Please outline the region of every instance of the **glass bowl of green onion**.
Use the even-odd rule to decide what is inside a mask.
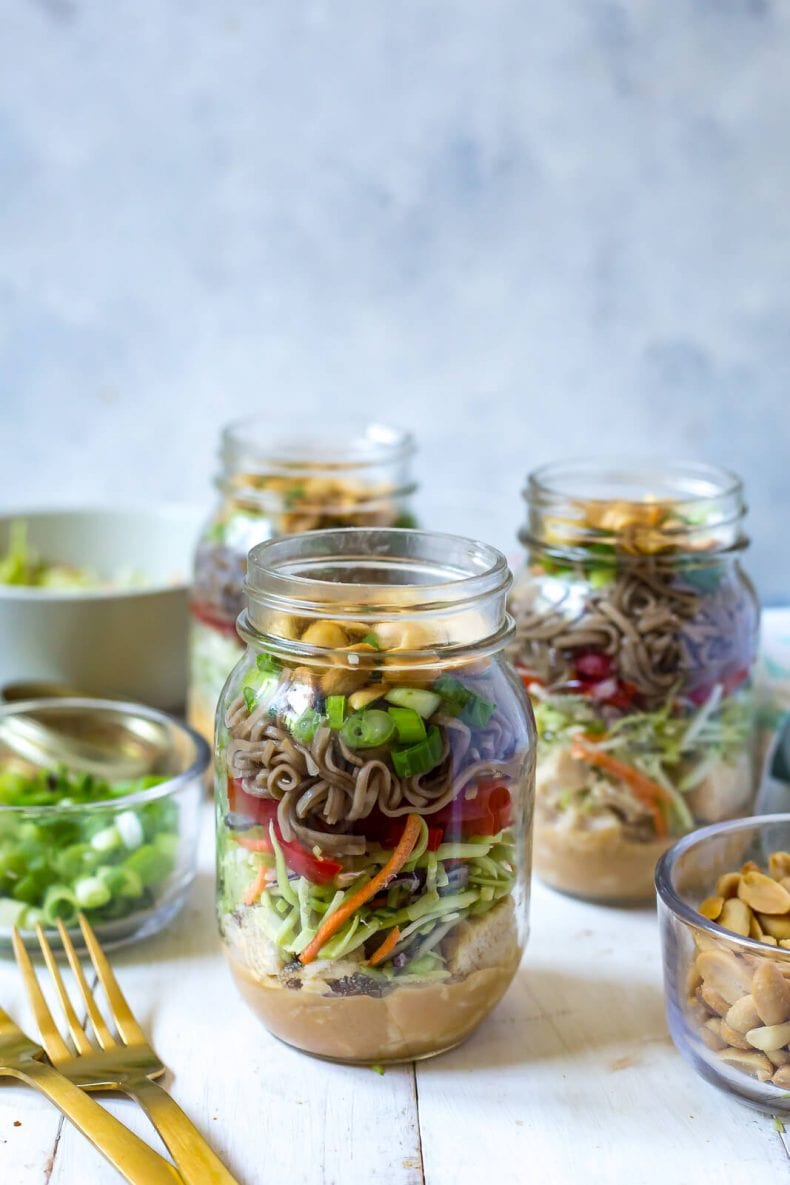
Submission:
[[[17,927],[26,943],[36,944],[36,926],[41,925],[54,945],[58,945],[58,921],[62,921],[76,943],[80,941],[78,914],[83,912],[106,947],[123,945],[156,933],[176,915],[194,878],[204,780],[210,756],[207,744],[197,733],[167,713],[139,705],[76,697],[29,700],[0,705],[0,951],[10,949],[13,927]]]

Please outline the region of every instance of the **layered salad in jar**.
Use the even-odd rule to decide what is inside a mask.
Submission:
[[[652,896],[654,862],[673,839],[700,825],[748,813],[755,791],[751,673],[756,654],[758,611],[753,589],[736,561],[742,540],[726,547],[704,509],[667,499],[640,501],[579,501],[571,517],[543,518],[540,543],[531,539],[529,565],[510,599],[517,633],[510,655],[532,699],[539,735],[536,793],[535,865],[540,876],[552,885],[578,895],[609,900],[638,900]]]
[[[495,658],[444,667],[426,658],[426,665],[402,665],[398,655],[430,645],[431,632],[416,623],[315,620],[288,623],[294,642],[312,653],[309,663],[261,652],[233,673],[221,711],[216,758],[219,922],[231,968],[243,994],[273,1033],[305,1051],[350,1062],[386,1062],[424,1056],[456,1045],[484,1018],[502,996],[517,968],[524,939],[532,776],[532,726],[517,678]]]
[[[223,501],[201,539],[196,550],[191,600],[190,677],[188,711],[189,723],[212,741],[216,706],[225,680],[245,650],[236,633],[236,620],[245,603],[244,589],[247,555],[252,546],[272,538],[332,527],[412,527],[415,522],[405,502],[413,487],[399,489],[391,484],[371,482],[347,473],[331,473],[324,464],[314,464],[304,460],[281,466],[277,473],[234,470],[222,479]]]

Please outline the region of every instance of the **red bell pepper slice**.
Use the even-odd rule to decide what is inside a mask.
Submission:
[[[276,816],[278,803],[246,793],[239,779],[229,778],[228,783],[228,802],[231,810],[248,818],[253,822],[268,827],[272,823],[288,869],[316,884],[329,884],[342,869],[342,864],[337,860],[317,855],[296,841],[284,841]],[[252,843],[240,835],[237,840],[241,846],[252,848]],[[255,850],[267,850],[255,840]]]

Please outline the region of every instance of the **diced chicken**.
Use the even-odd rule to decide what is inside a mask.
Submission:
[[[448,968],[454,975],[465,976],[483,968],[510,966],[517,957],[518,950],[515,917],[512,900],[508,898],[483,915],[461,923],[453,930],[443,946]]]
[[[734,817],[743,812],[749,805],[753,791],[751,761],[748,754],[742,753],[735,762],[719,761],[707,775],[687,796],[687,803],[696,820],[711,823]]]

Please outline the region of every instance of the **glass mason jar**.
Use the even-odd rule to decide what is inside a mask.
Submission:
[[[749,813],[756,789],[753,732],[752,670],[756,655],[758,607],[753,587],[739,565],[747,541],[741,531],[745,510],[741,483],[733,474],[704,465],[611,465],[585,461],[551,464],[531,474],[525,494],[529,518],[520,538],[527,548],[527,566],[510,597],[517,635],[508,651],[532,698],[539,734],[536,801],[535,869],[543,881],[575,895],[614,902],[652,898],[654,862],[673,839],[701,825]]]
[[[499,551],[464,538],[413,530],[348,530],[317,532],[264,543],[250,552],[247,582],[249,606],[238,622],[248,650],[228,680],[218,711],[215,756],[219,924],[231,970],[245,999],[274,1034],[302,1050],[336,1060],[367,1063],[423,1058],[455,1046],[493,1009],[515,974],[526,939],[534,769],[534,724],[526,695],[502,652],[514,628],[504,605],[512,575]]]
[[[221,472],[216,482],[221,498],[199,539],[196,551],[191,599],[190,662],[187,717],[190,724],[212,743],[216,706],[225,680],[245,650],[236,632],[236,619],[245,605],[244,584],[248,551],[255,545],[273,537],[332,527],[415,526],[409,505],[416,487],[410,472],[415,445],[410,434],[382,425],[324,424],[303,432],[279,430],[267,419],[257,417],[229,425],[221,437]]]

